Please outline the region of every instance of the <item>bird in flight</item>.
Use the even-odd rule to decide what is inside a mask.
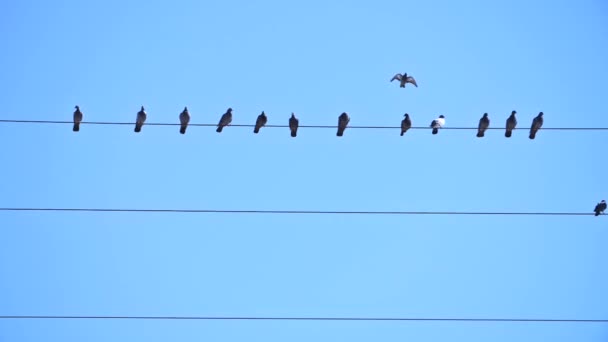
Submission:
[[[73,130],[74,132],[78,132],[80,127],[80,123],[83,119],[83,114],[80,110],[80,109],[78,105],[74,107],[76,109],[73,115],[73,119],[74,123]]]
[[[396,80],[400,81],[400,88],[405,88],[406,84],[406,83],[410,83],[417,87],[418,87],[416,82],[414,78],[412,76],[408,76],[407,73],[398,73],[393,76],[393,77],[390,82],[392,82]]]

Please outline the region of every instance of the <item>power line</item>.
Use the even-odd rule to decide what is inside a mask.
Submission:
[[[235,320],[296,321],[424,321],[465,322],[533,322],[560,323],[566,322],[573,323],[608,323],[608,319],[544,319],[522,318],[423,318],[419,317],[405,318],[367,317],[248,317],[244,316],[240,317],[191,316],[58,316],[52,315],[42,316],[35,316],[31,315],[23,316],[7,316],[0,316],[0,319],[92,319],[115,320]]]
[[[0,123],[12,123],[35,124],[73,124],[73,121],[36,120],[0,119]],[[576,131],[586,131],[590,130],[601,131],[607,131],[608,127],[544,127],[540,130]],[[81,124],[102,125],[134,125],[136,122],[112,122],[90,121],[82,121]],[[350,126],[346,129],[392,129],[396,130],[402,128],[399,126]],[[336,129],[338,125],[299,125],[299,128],[313,128],[317,129],[321,128]],[[154,123],[145,123],[144,126],[180,126],[180,123]],[[442,130],[477,130],[477,127],[448,127],[442,127]],[[216,127],[218,123],[189,123],[188,126],[211,127]],[[253,128],[256,124],[230,124],[229,127],[246,127]],[[289,125],[265,125],[264,128],[289,128]],[[431,129],[430,127],[424,126],[413,126],[409,129]],[[487,130],[504,130],[504,127],[488,127]],[[529,127],[518,127],[513,130],[529,130]]]
[[[106,212],[141,213],[216,213],[239,214],[284,214],[307,215],[320,215],[324,214],[339,215],[476,215],[531,216],[594,216],[593,212],[589,213],[581,212],[482,212],[460,211],[332,211],[310,210],[239,210],[217,209],[145,209],[91,208],[7,208],[0,208],[0,211],[13,211],[64,212]]]

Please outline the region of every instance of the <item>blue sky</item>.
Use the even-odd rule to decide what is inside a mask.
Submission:
[[[331,1],[158,1],[5,1],[0,4],[0,100],[3,119],[71,120],[74,105],[79,104],[87,121],[133,121],[140,106],[145,105],[149,122],[175,122],[184,106],[188,106],[194,123],[216,123],[228,106],[234,108],[234,124],[252,124],[263,109],[271,124],[285,124],[293,111],[304,125],[335,125],[340,112],[349,112],[351,125],[397,126],[407,111],[416,126],[425,126],[440,113],[446,115],[446,126],[475,126],[483,113],[488,111],[492,126],[502,126],[511,110],[517,110],[520,127],[527,127],[539,110],[545,112],[545,127],[607,127],[605,101],[608,72],[608,5],[602,1]],[[318,216],[274,215],[0,212],[0,315],[320,316],[541,318],[608,319],[607,224],[605,217],[417,216]],[[530,211],[590,212],[599,200],[608,198],[608,187],[602,179],[607,162],[599,145],[607,141],[604,131],[541,131],[533,142],[522,129],[508,139],[495,129],[479,140],[471,130],[444,130],[433,136],[429,130],[413,130],[401,137],[398,130],[349,129],[338,139],[334,129],[301,129],[294,140],[287,129],[264,128],[255,136],[250,128],[230,127],[218,135],[212,127],[191,127],[181,136],[176,126],[144,126],[140,134],[133,133],[133,126],[84,125],[74,134],[70,125],[0,124],[0,141],[3,145],[0,207],[182,208],[191,209]],[[607,324],[537,323],[143,321],[0,321],[0,341],[242,341],[249,340],[278,341],[605,341],[608,337]],[[415,77],[420,88],[400,89],[390,78],[403,70]]]

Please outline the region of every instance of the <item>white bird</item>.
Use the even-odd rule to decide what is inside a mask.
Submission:
[[[414,78],[412,76],[408,76],[406,72],[402,74],[398,73],[393,76],[393,77],[390,82],[392,82],[396,80],[400,81],[400,87],[405,89],[406,83],[410,83],[417,87],[418,87],[416,82]]]
[[[432,134],[436,134],[438,133],[438,129],[443,127],[445,124],[445,119],[444,115],[440,115],[437,119],[434,119],[431,123],[430,127],[433,128],[432,133]]]

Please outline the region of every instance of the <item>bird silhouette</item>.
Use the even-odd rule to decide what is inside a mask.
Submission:
[[[535,139],[536,135],[536,134],[543,124],[543,112],[539,112],[539,114],[533,119],[530,130],[529,139]]]
[[[445,124],[445,119],[444,115],[439,115],[439,117],[438,118],[433,120],[431,123],[430,127],[432,128],[432,134],[437,134],[440,127],[441,129]]]
[[[135,133],[140,132],[145,121],[146,121],[147,115],[144,109],[144,106],[141,106],[141,108],[139,112],[137,113],[135,126],[134,131]]]
[[[506,121],[506,124],[505,137],[510,138],[512,135],[512,131],[516,128],[517,124],[517,120],[515,115],[517,111],[513,110],[510,115]]]
[[[481,119],[479,120],[477,137],[484,137],[486,129],[487,130],[488,129],[490,122],[488,115],[488,113],[484,113]]]
[[[340,137],[343,136],[344,131],[346,128],[350,120],[350,119],[347,113],[345,112],[344,112],[339,116],[338,121],[337,137],[338,136]]]
[[[79,106],[77,104],[75,107],[76,110],[73,114],[73,123],[74,121],[73,130],[74,132],[78,132],[80,128],[80,124],[83,119],[83,114],[80,110]]]
[[[295,117],[293,111],[289,120],[289,125],[291,137],[296,137],[299,124],[299,120]]]
[[[224,127],[228,125],[232,122],[232,108],[228,108],[226,112],[221,117],[217,127],[216,132],[221,133]]]
[[[254,130],[253,132],[257,134],[258,133],[259,133],[260,128],[267,124],[267,117],[264,112],[263,110],[262,113],[257,117],[255,125]]]
[[[186,132],[187,127],[190,120],[190,116],[187,108],[186,106],[182,112],[181,112],[179,116],[180,124],[180,134],[185,134]]]
[[[595,216],[599,216],[601,212],[602,214],[607,208],[607,204],[605,200],[602,200],[601,202],[596,205],[594,209],[595,215]]]
[[[412,124],[411,120],[408,113],[404,113],[404,118],[401,123],[401,133],[400,135],[402,136],[411,128]]]
[[[418,87],[416,82],[414,78],[412,76],[408,76],[406,72],[402,74],[398,73],[393,76],[393,77],[390,82],[392,82],[396,80],[400,81],[400,88],[405,88],[406,84],[406,83],[410,83],[417,87]]]

